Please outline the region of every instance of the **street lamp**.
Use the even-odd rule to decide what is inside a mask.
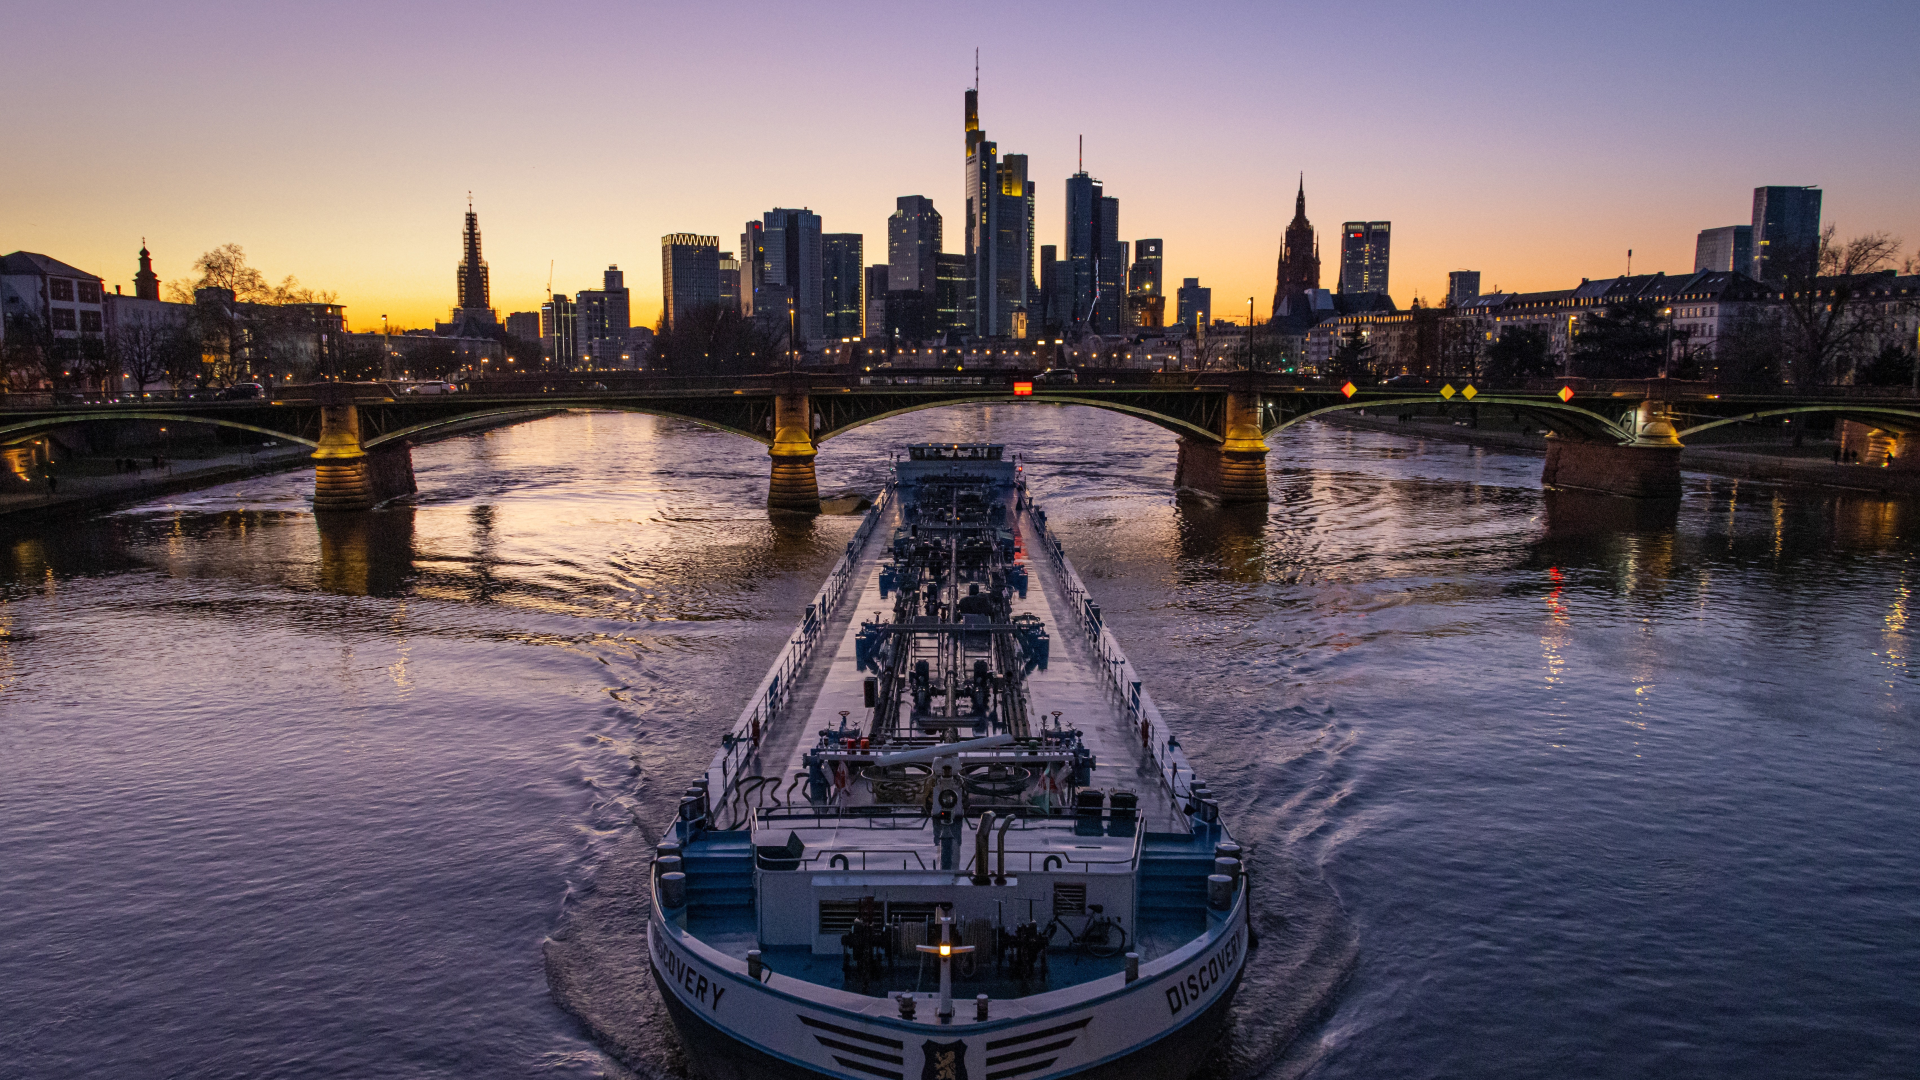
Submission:
[[[1667,306],[1663,312],[1667,318],[1666,341],[1660,377],[1665,378],[1669,377],[1672,361],[1672,346],[1674,327],[1673,316],[1674,312],[1672,306]]]

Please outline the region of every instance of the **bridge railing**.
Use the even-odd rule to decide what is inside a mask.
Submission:
[[[720,807],[731,801],[734,790],[757,755],[762,739],[791,702],[796,684],[850,586],[863,548],[890,509],[895,493],[895,483],[890,479],[868,512],[794,630],[729,731],[722,737],[720,750],[707,769],[711,806]]]
[[[1046,513],[1022,492],[1019,506],[1036,528],[1047,556],[1062,581],[1079,626],[1106,675],[1109,689],[1114,693],[1158,771],[1165,789],[1177,808],[1187,796],[1180,784],[1183,773],[1190,789],[1195,773],[1151,696],[1144,688],[1143,678],[1105,624],[1100,607],[1094,601],[1065,552],[1063,544],[1048,525]],[[1176,820],[1186,820],[1176,811]]]

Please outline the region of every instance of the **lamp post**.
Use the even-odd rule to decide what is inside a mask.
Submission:
[[[797,343],[794,300],[790,295],[787,301],[789,316],[789,374],[795,373],[797,366]]]
[[[1674,313],[1672,306],[1667,306],[1663,313],[1667,316],[1666,341],[1660,377],[1665,378],[1669,377],[1672,361],[1672,347],[1674,327],[1673,317]]]
[[[1248,301],[1249,307],[1249,317],[1246,325],[1245,346],[1246,370],[1251,371],[1253,367],[1252,342],[1254,315],[1254,297],[1250,296]]]
[[[384,379],[389,380],[393,379],[392,364],[392,355],[390,345],[390,333],[387,314],[381,314],[382,325],[383,347],[381,370]]]

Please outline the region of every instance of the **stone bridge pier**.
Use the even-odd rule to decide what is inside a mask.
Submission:
[[[368,510],[379,503],[417,491],[411,460],[409,443],[402,441],[382,445],[369,452],[362,443],[358,408],[351,384],[326,384],[319,387],[320,436],[312,458],[315,466],[314,512],[325,513]]]
[[[1234,388],[1226,396],[1221,421],[1224,438],[1219,444],[1184,434],[1179,438],[1175,485],[1213,497],[1223,503],[1258,503],[1269,501],[1266,461],[1268,450],[1263,437],[1263,410],[1260,394],[1255,390]]]
[[[1625,443],[1588,442],[1551,435],[1541,481],[1550,488],[1590,491],[1639,498],[1678,498],[1681,494],[1679,459],[1683,446],[1676,433],[1668,403],[1648,399],[1639,405],[1632,419],[1633,440]]]
[[[800,380],[782,382],[776,389],[773,419],[773,441],[770,448],[771,472],[768,493],[769,510],[817,515],[822,509],[814,462],[817,450],[814,434],[815,421],[806,383]]]

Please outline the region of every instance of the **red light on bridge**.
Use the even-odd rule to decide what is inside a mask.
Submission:
[[[1013,392],[1015,396],[1030,396],[1033,392],[1033,383],[1029,381],[1017,381],[1013,383]]]

